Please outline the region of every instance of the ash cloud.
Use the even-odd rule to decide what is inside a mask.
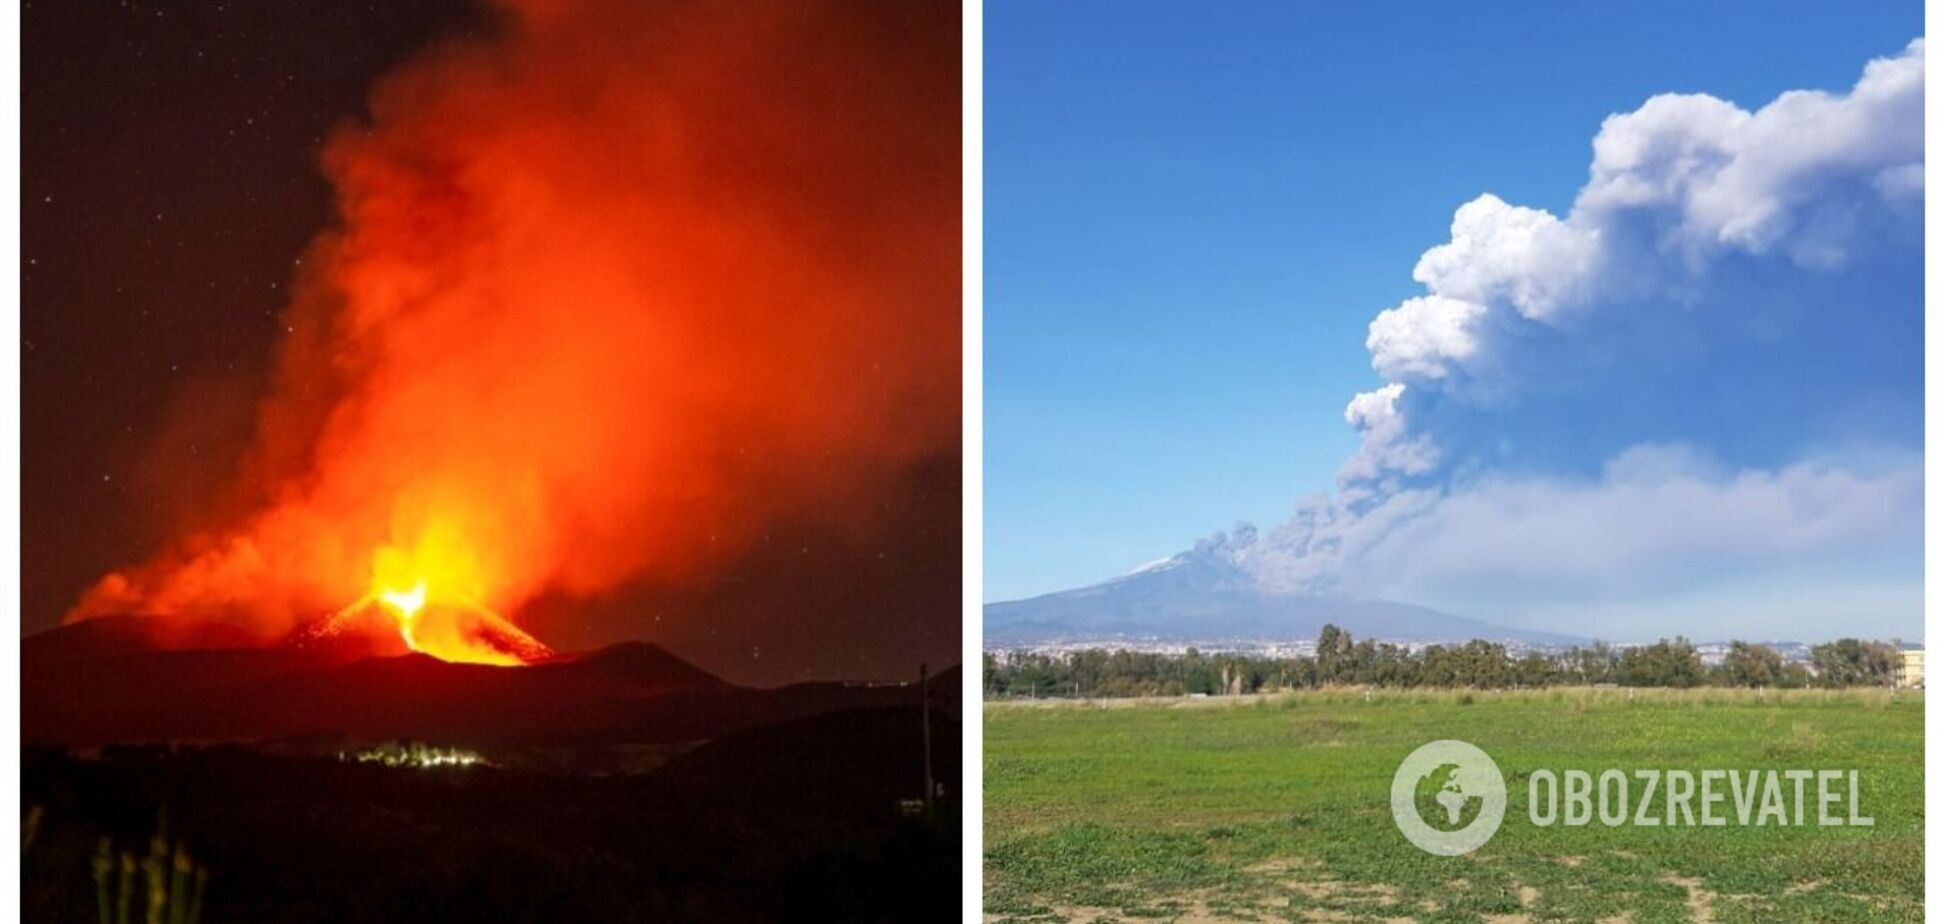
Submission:
[[[1361,444],[1340,469],[1336,495],[1305,499],[1290,520],[1260,535],[1222,536],[1217,545],[1269,587],[1295,593],[1337,593],[1465,604],[1475,616],[1497,607],[1558,614],[1590,599],[1623,600],[1644,621],[1658,596],[1734,579],[1848,568],[1921,584],[1923,38],[1869,64],[1848,92],[1791,91],[1752,111],[1704,94],[1665,94],[1606,119],[1593,140],[1589,179],[1564,217],[1484,194],[1456,209],[1449,240],[1426,251],[1412,273],[1426,291],[1376,315],[1366,343],[1382,385],[1352,398],[1345,413]],[[1863,614],[1877,626],[1921,627],[1908,594],[1876,595],[1899,603]]]
[[[255,437],[214,526],[177,537],[151,560],[102,578],[68,619],[137,611],[175,621],[221,620],[271,639],[359,598],[385,560],[406,571],[431,569],[455,591],[511,615],[535,598],[596,597],[626,585],[694,586],[744,552],[771,522],[809,518],[853,534],[872,530],[882,483],[956,446],[959,427],[959,85],[956,11],[937,4],[507,0],[486,33],[432,46],[374,88],[368,117],[335,130],[322,151],[339,215],[302,260],[273,391],[259,405]]]

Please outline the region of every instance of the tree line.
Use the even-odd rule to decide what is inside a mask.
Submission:
[[[1204,653],[1192,647],[1181,655],[1098,649],[1056,654],[1012,652],[1002,659],[989,651],[983,659],[986,696],[1107,697],[1202,694],[1227,695],[1349,685],[1407,688],[1507,689],[1609,684],[1644,687],[1770,687],[1779,688],[1885,686],[1894,684],[1899,658],[1897,644],[1847,638],[1812,647],[1810,665],[1787,661],[1770,646],[1734,640],[1720,663],[1706,667],[1696,649],[1684,636],[1622,649],[1603,643],[1514,657],[1503,644],[1478,640],[1456,645],[1429,645],[1414,652],[1396,644],[1353,639],[1351,633],[1331,624],[1322,628],[1314,656],[1283,657]]]

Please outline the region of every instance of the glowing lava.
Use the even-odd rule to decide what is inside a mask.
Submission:
[[[447,661],[514,666],[552,656],[552,650],[504,618],[476,602],[461,598],[436,597],[430,594],[425,581],[420,580],[407,590],[385,589],[374,591],[352,608],[371,608],[372,604],[391,617],[406,648]]]
[[[418,650],[413,634],[413,623],[426,601],[426,584],[421,580],[410,591],[382,591],[378,593],[378,599],[395,613],[398,621],[400,634],[408,647]]]
[[[454,555],[451,544],[422,544],[416,556],[394,546],[383,547],[374,557],[372,590],[305,633],[312,640],[350,636],[370,639],[381,653],[418,652],[447,661],[513,666],[544,659],[554,654],[548,647],[469,595],[453,588],[479,586],[463,578],[475,573],[468,556]],[[423,575],[438,574],[438,581]]]
[[[484,578],[491,570],[481,563],[476,547],[462,538],[463,530],[445,527],[427,530],[411,546],[385,545],[373,555],[372,588],[354,608],[374,604],[394,622],[397,634],[408,649],[449,661],[505,665],[519,665],[551,656],[551,650],[482,603],[491,582]]]
[[[380,600],[398,611],[402,618],[409,619],[423,607],[426,599],[426,588],[424,582],[420,582],[411,591],[387,591],[379,594]]]

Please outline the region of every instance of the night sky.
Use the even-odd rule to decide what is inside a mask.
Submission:
[[[304,245],[330,220],[330,192],[315,159],[331,126],[362,113],[370,83],[436,37],[486,26],[486,15],[465,1],[356,5],[306,1],[269,4],[27,3],[23,10],[23,632],[53,627],[83,589],[109,570],[141,560],[184,527],[208,521],[211,502],[251,435],[253,404],[265,389],[289,284]],[[771,683],[810,677],[903,677],[921,660],[954,664],[959,648],[959,458],[953,452],[913,466],[885,496],[881,523],[866,536],[780,522],[721,578],[677,592],[637,589],[600,602],[539,601],[521,622],[559,650],[583,648],[632,637],[653,640],[736,681]]]

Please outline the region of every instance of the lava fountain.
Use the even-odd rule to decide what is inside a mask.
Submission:
[[[552,656],[552,650],[495,612],[471,600],[433,597],[423,581],[407,590],[376,590],[305,631],[304,640],[313,641],[357,633],[369,639],[394,631],[403,651],[425,654],[446,661],[511,666],[535,662]]]
[[[486,606],[453,588],[464,585],[451,571],[438,575],[439,591],[432,590],[435,579],[425,576],[430,569],[417,568],[396,547],[385,547],[377,554],[372,586],[364,596],[300,633],[300,641],[308,643],[357,636],[383,653],[415,652],[454,662],[516,666],[552,657],[553,650]]]

